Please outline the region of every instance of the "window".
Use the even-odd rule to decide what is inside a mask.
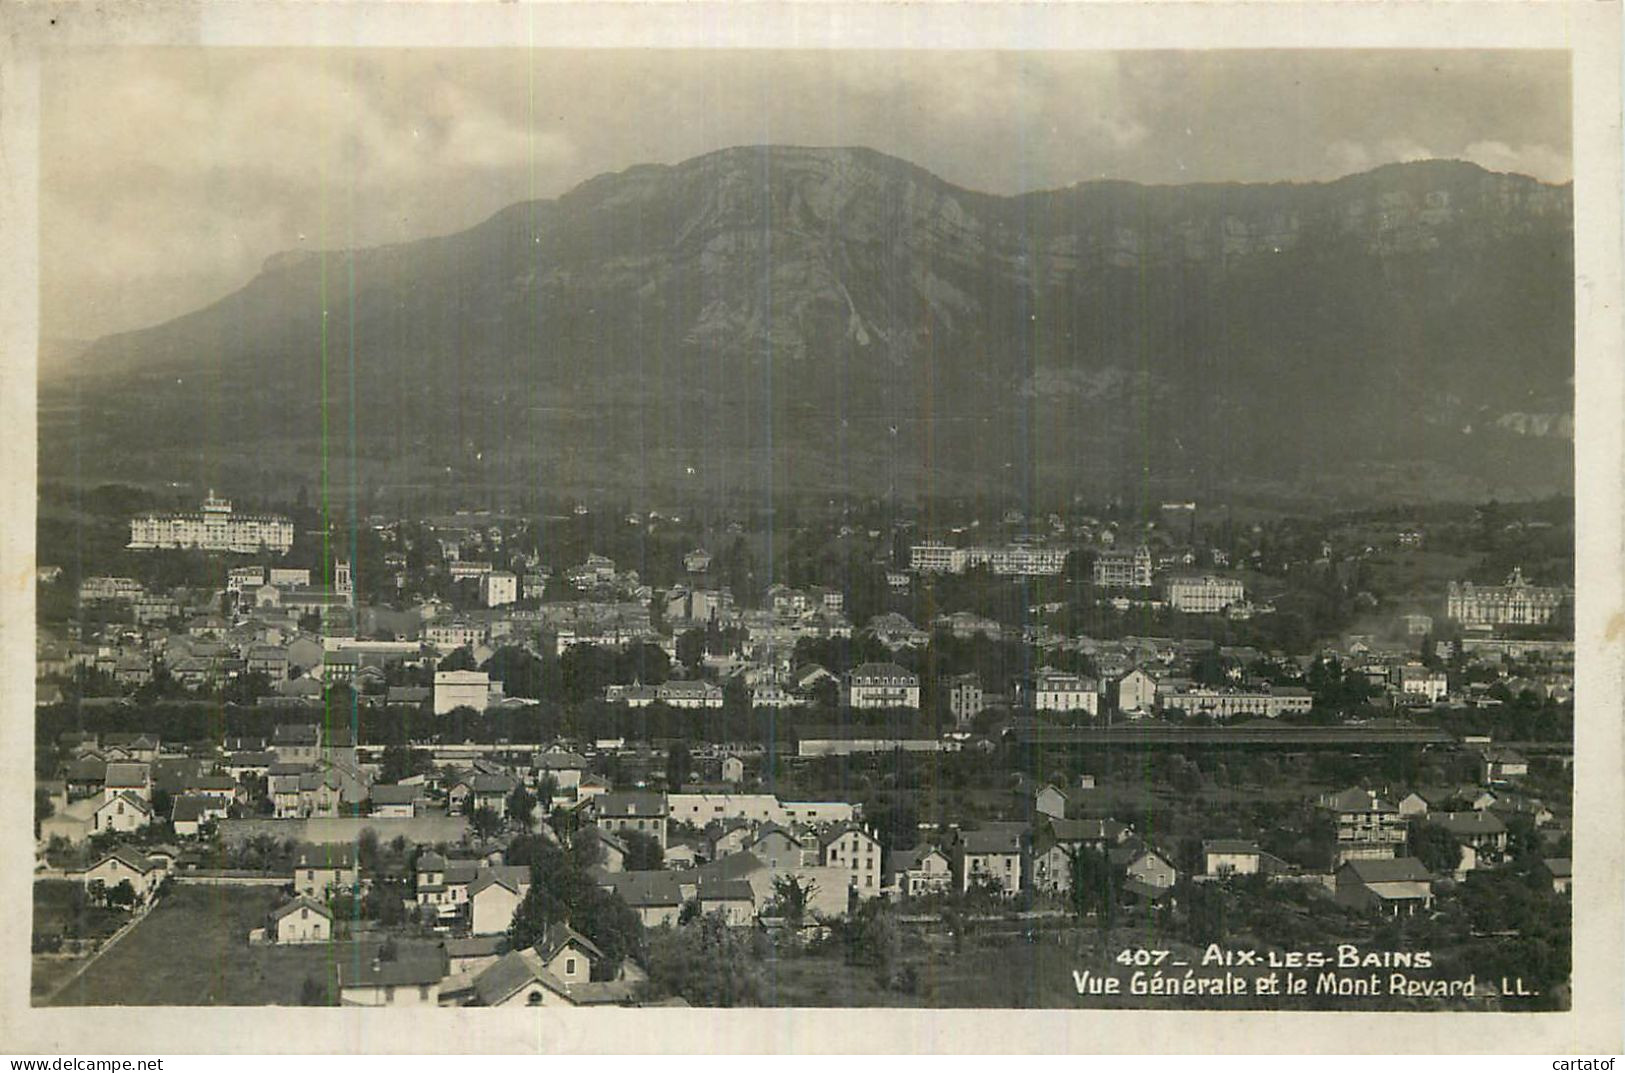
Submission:
[[[309,911],[308,908],[301,908],[301,919],[304,920],[308,919],[309,915]]]
[[[419,985],[419,996],[420,1000],[427,1000],[429,997],[429,985]]]
[[[566,975],[573,975],[576,971],[577,960],[573,957],[567,959],[565,969]]]
[[[384,999],[386,1003],[393,1003],[395,990],[393,986],[386,986],[384,989]]]
[[[541,991],[537,990],[532,990],[527,998],[527,1004],[531,1006],[538,1006],[543,1004],[543,995]]]

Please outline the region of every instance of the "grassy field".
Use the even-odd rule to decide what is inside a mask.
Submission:
[[[1070,925],[1034,929],[1015,925],[992,926],[970,935],[957,950],[947,935],[908,933],[900,966],[912,967],[913,988],[882,988],[873,967],[845,964],[839,953],[807,954],[764,962],[762,998],[765,1005],[784,1007],[886,1006],[940,1008],[1189,1009],[1484,1009],[1483,1000],[1258,996],[1252,993],[1257,978],[1270,972],[1266,967],[1194,968],[1196,976],[1212,977],[1232,973],[1245,982],[1243,993],[1232,995],[1134,995],[1129,990],[1136,967],[1113,963],[1115,953],[1139,948],[1168,950],[1168,960],[1198,967],[1202,951],[1146,928],[1115,928],[1103,946],[1095,928]],[[1114,995],[1078,993],[1074,970],[1121,980],[1122,992]],[[1164,970],[1170,977],[1183,975],[1184,969],[1171,966]],[[1239,938],[1226,946],[1245,947],[1251,944]]]
[[[1097,932],[1069,927],[1030,933],[1018,926],[971,935],[957,951],[946,934],[909,934],[901,964],[913,968],[914,990],[882,987],[873,968],[845,964],[838,954],[808,954],[766,962],[763,998],[766,1005],[786,1007],[885,1006],[943,1008],[1145,1008],[1159,1004],[1145,999],[1080,998],[1072,974],[1074,969],[1109,970],[1107,962],[1099,956]],[[1143,944],[1145,936],[1123,931],[1113,934],[1113,948]]]
[[[87,905],[74,906],[75,894],[81,885],[68,880],[38,880],[33,885],[33,931],[36,936],[60,935],[72,939],[103,939],[115,932],[129,920],[129,915],[122,911]]]
[[[54,1005],[298,1005],[306,977],[316,979],[330,995],[336,994],[337,965],[350,949],[347,944],[295,947],[248,946],[249,930],[261,926],[278,892],[264,888],[230,887],[175,887],[145,919],[49,1004]]]

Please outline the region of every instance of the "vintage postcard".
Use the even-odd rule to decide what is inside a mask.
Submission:
[[[158,5],[117,10],[16,4],[4,102],[8,226],[5,833],[15,907],[2,1035],[53,1051],[686,1050],[1606,1050],[1620,1047],[1621,434],[1618,7],[1613,5],[330,5]]]

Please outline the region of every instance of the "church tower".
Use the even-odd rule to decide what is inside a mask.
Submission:
[[[354,603],[353,584],[349,560],[340,560],[335,563],[334,578],[334,592],[345,597],[347,604],[353,607]]]

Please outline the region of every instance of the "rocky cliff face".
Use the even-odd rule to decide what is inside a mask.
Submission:
[[[1316,487],[1408,471],[1535,488],[1569,479],[1560,429],[1572,403],[1571,190],[1447,161],[1397,165],[1327,184],[1152,187],[1100,182],[1006,199],[959,189],[910,164],[866,150],[747,148],[595,178],[555,201],[518,204],[460,235],[382,249],[275,257],[242,292],[185,318],[97,343],[80,367],[98,374],[72,388],[99,419],[62,430],[117,445],[139,400],[150,468],[253,450],[259,465],[309,469],[311,444],[340,445],[362,486],[448,471],[480,484],[659,490],[934,491],[989,489],[1044,496],[1153,479],[1198,491],[1258,484]]]

